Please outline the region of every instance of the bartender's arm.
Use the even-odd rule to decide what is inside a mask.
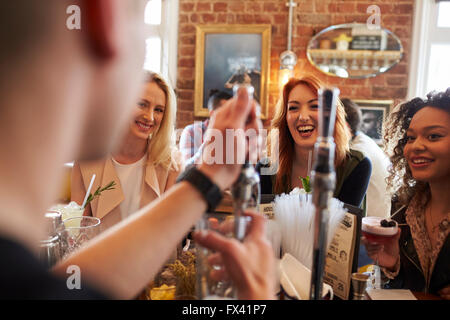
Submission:
[[[77,265],[81,271],[81,282],[93,286],[114,298],[127,299],[135,297],[155,276],[172,251],[184,236],[207,209],[207,204],[202,194],[188,182],[180,182],[173,187],[158,200],[151,203],[132,216],[104,232],[85,247],[53,269],[57,273],[67,277],[66,270],[69,265]],[[217,112],[211,120],[211,127],[225,133],[226,129],[260,128],[256,114],[256,105],[248,102],[248,97],[243,89],[237,99],[230,100]],[[240,165],[202,164],[198,169],[222,190],[230,186],[237,177],[240,171]],[[262,255],[256,251],[260,246],[256,245],[252,253],[261,264],[271,262],[271,256]],[[247,291],[240,295],[242,299],[254,297],[254,291],[260,288],[260,283],[257,287],[247,288]],[[274,276],[270,273],[263,275],[248,274],[248,276],[259,278],[266,278],[271,284]],[[260,232],[249,239],[254,239],[242,245],[249,245],[263,236]],[[260,250],[267,251],[266,246],[262,246]],[[257,269],[251,272],[256,273],[263,272]]]

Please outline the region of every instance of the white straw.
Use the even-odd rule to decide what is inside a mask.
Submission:
[[[96,174],[93,174],[92,178],[91,179],[90,184],[89,186],[83,202],[82,207],[83,208],[85,207],[86,203],[92,187],[94,181],[96,176]]]
[[[315,212],[315,208],[312,202],[312,198],[310,194],[283,194],[275,198],[274,207],[275,223],[278,224],[277,232],[281,235],[281,249],[283,254],[289,253],[293,256],[306,267],[311,269],[312,264],[313,242],[313,228],[308,227],[313,223]],[[330,201],[329,210],[327,244],[327,249],[332,240],[339,224],[343,219],[345,212],[342,202],[334,198]],[[280,239],[277,239],[275,245],[280,246]]]

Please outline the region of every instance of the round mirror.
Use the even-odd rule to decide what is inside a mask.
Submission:
[[[326,74],[343,78],[351,78],[355,79],[373,77],[388,70],[397,64],[401,60],[403,53],[403,49],[400,41],[397,36],[388,30],[380,28],[376,29],[369,29],[366,24],[354,23],[332,26],[321,31],[310,40],[307,50],[307,56],[310,63]]]

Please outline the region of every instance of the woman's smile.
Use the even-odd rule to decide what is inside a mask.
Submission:
[[[422,157],[411,157],[409,162],[410,166],[419,169],[428,167],[434,160],[430,158]]]
[[[302,124],[302,125],[297,126],[297,131],[299,132],[300,136],[304,138],[308,138],[312,136],[314,132],[316,126],[308,124],[306,125]]]
[[[139,130],[145,133],[150,133],[153,127],[153,125],[148,122],[147,122],[136,120],[135,122]]]

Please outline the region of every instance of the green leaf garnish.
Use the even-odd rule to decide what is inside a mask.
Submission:
[[[94,193],[95,194],[90,193],[88,197],[85,205],[84,208],[92,201],[95,199],[93,198],[100,196],[103,191],[115,189],[114,186],[116,186],[116,185],[115,181],[112,181],[109,183],[104,187],[99,186],[97,189]]]
[[[311,192],[310,180],[309,176],[304,177],[306,178],[300,177],[299,178],[301,181],[304,189],[307,193]]]

